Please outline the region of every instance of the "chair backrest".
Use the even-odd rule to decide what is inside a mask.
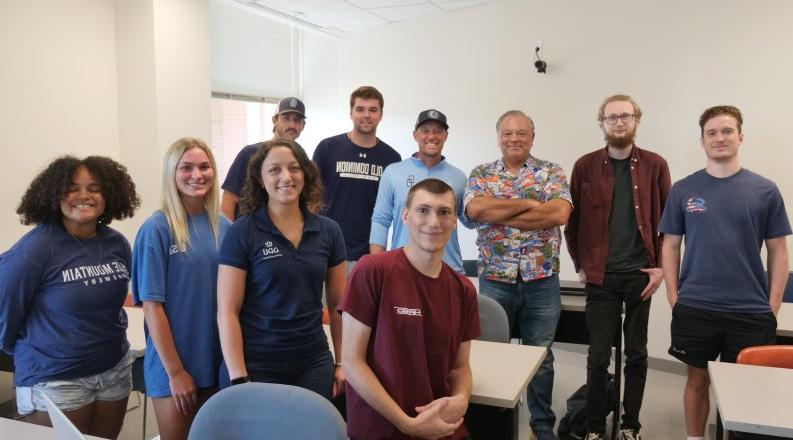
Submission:
[[[508,318],[502,306],[495,300],[484,295],[477,294],[480,322],[482,333],[478,339],[486,341],[506,343],[510,342],[510,332]]]
[[[290,438],[306,440],[346,439],[346,425],[336,408],[325,398],[311,391],[294,386],[266,383],[245,383],[227,388],[214,395],[201,407],[194,420],[189,433],[189,440],[217,440],[221,439],[252,440],[286,439]]]
[[[758,346],[745,348],[739,354],[735,363],[793,369],[793,345],[768,345],[766,346]]]

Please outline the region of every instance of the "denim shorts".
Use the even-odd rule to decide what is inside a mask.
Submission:
[[[96,401],[114,401],[123,399],[128,396],[132,389],[131,369],[136,356],[129,350],[114,367],[101,373],[79,378],[67,380],[57,380],[42,382],[29,387],[16,387],[16,399],[18,412],[22,415],[27,415],[37,411],[47,411],[46,404],[43,399],[43,393],[47,394],[61,411],[71,411],[79,409]]]

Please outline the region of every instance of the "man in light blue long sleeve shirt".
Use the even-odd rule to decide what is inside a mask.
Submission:
[[[431,177],[442,180],[454,189],[457,205],[458,219],[467,227],[471,228],[473,224],[463,216],[462,201],[467,178],[466,174],[456,167],[448,163],[441,154],[445,142],[448,136],[448,126],[445,114],[433,109],[422,111],[418,116],[413,135],[418,145],[418,151],[405,160],[389,165],[385,170],[381,178],[372,219],[370,234],[370,253],[385,252],[389,227],[393,228],[391,248],[403,247],[408,241],[408,231],[401,221],[401,215],[408,191],[414,184]],[[443,260],[456,271],[464,274],[462,258],[455,228],[445,248]]]

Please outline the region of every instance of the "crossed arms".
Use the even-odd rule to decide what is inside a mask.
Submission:
[[[548,229],[566,224],[572,209],[570,203],[562,199],[555,199],[544,202],[532,199],[498,199],[488,195],[479,195],[470,200],[465,209],[468,217],[480,223],[499,224],[519,229],[523,231]]]

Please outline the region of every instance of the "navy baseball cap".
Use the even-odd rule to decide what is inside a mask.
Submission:
[[[415,126],[417,130],[419,126],[426,122],[431,121],[435,121],[441,124],[444,128],[448,130],[449,126],[445,115],[439,111],[433,109],[429,109],[421,112],[418,116]]]
[[[305,118],[305,107],[303,102],[297,98],[293,97],[288,97],[280,100],[278,104],[278,109],[276,114],[278,115],[291,112],[297,113]]]

